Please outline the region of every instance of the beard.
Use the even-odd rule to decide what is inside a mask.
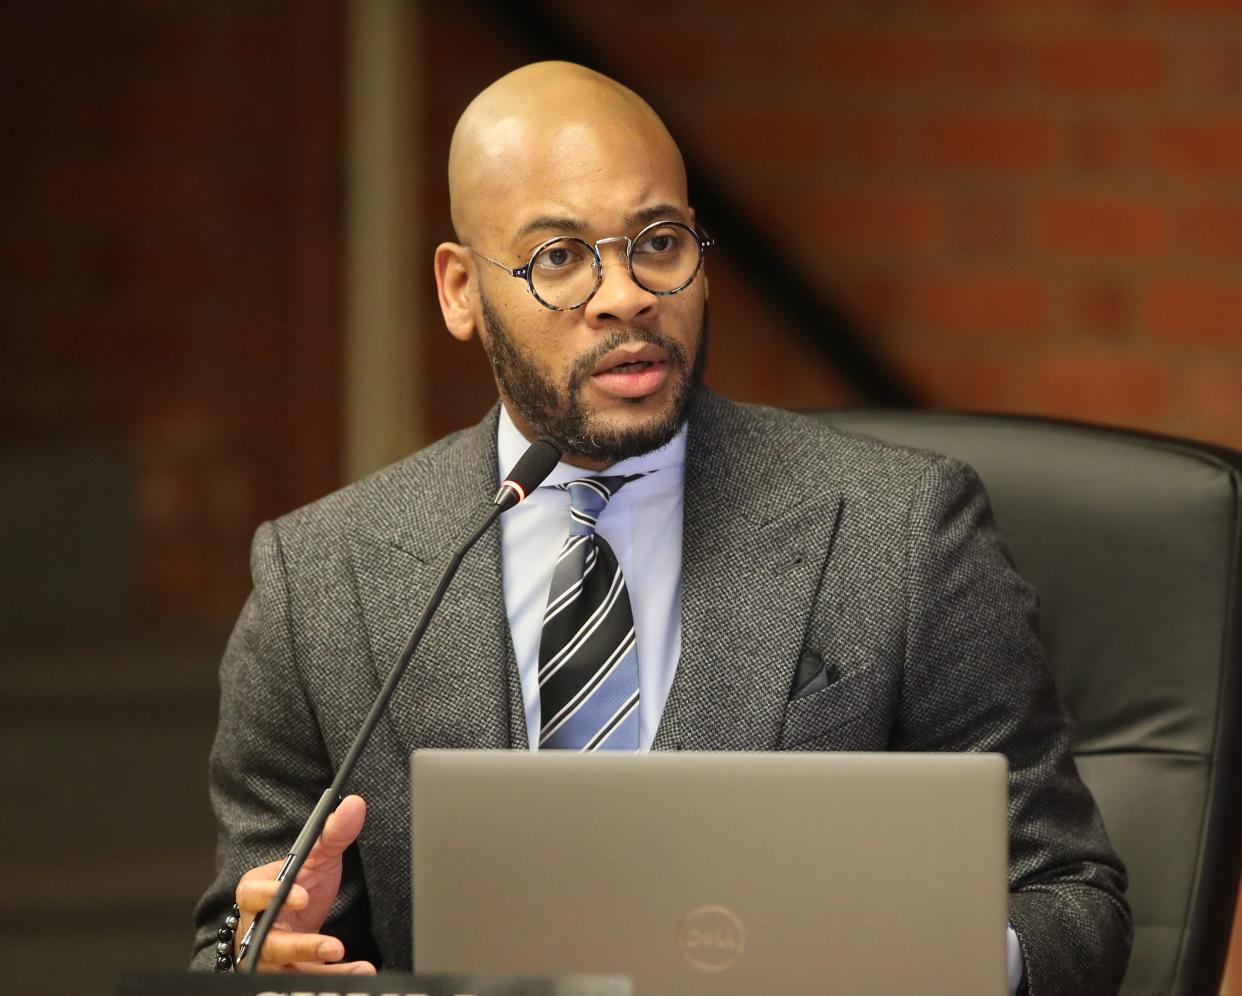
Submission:
[[[705,299],[697,344],[692,359],[680,343],[644,327],[614,331],[576,359],[562,388],[544,374],[518,346],[485,295],[481,301],[484,321],[489,337],[488,355],[500,390],[537,437],[546,435],[558,441],[568,454],[610,464],[663,447],[677,434],[684,420],[696,389],[701,383],[707,353],[708,311]],[[600,361],[619,346],[640,341],[664,350],[673,380],[672,396],[664,409],[642,423],[623,427],[601,422],[583,403],[582,390]],[[639,404],[645,399],[632,399],[632,404]]]

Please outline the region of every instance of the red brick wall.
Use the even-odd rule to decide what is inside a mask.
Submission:
[[[764,221],[849,308],[886,356],[938,406],[1026,411],[1098,420],[1191,435],[1242,447],[1242,3],[1232,0],[866,0],[691,3],[684,0],[586,5],[558,1],[545,5],[657,104],[683,141],[716,167],[741,206]],[[851,402],[852,394],[799,347],[759,296],[736,278],[745,251],[729,246],[712,259],[713,382],[735,396],[797,407]],[[424,134],[434,174],[425,195],[432,234],[448,234],[439,169],[455,115],[478,87],[529,57],[526,49],[497,35],[494,16],[469,3],[427,18],[423,48],[429,95]],[[430,413],[437,431],[463,423],[491,396],[484,366],[438,331],[438,315],[428,310],[430,368],[441,382]]]
[[[248,586],[246,547],[255,523],[334,487],[339,465],[338,334],[340,304],[340,12],[329,1],[26,4],[7,12],[0,38],[0,106],[8,140],[0,165],[5,217],[0,233],[0,281],[4,289],[4,318],[0,333],[0,419],[6,441],[100,437],[123,446],[134,462],[141,549],[136,567],[145,606],[153,616],[216,622],[232,618]]]
[[[760,218],[844,304],[881,351],[938,405],[1031,411],[1123,422],[1242,445],[1242,4],[1235,0],[934,0],[740,3],[669,0],[587,6],[556,0],[546,6],[647,93],[746,211]],[[144,592],[157,615],[227,620],[246,589],[245,546],[254,523],[333,488],[340,468],[339,423],[342,6],[333,0],[124,2],[24,6],[8,15],[0,40],[0,103],[10,138],[0,168],[6,222],[0,232],[0,411],[5,439],[99,435],[121,441],[135,461]],[[531,56],[481,3],[455,3],[425,14],[417,53],[423,70],[425,262],[412,277],[424,291],[429,427],[437,434],[473,420],[495,397],[484,363],[444,333],[431,291],[430,248],[449,233],[442,168],[453,120],[477,89]],[[835,372],[808,354],[739,271],[752,247],[722,246],[710,262],[715,317],[711,382],[734,396],[803,408],[858,400]]]

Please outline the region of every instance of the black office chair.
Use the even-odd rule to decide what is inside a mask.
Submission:
[[[851,411],[824,413],[820,417],[844,429],[958,457],[975,467],[989,491],[998,525],[1020,572],[1041,594],[1043,640],[1060,693],[1076,724],[1075,754],[1081,775],[1096,797],[1111,839],[1128,868],[1135,925],[1134,949],[1122,992],[1126,996],[1214,996],[1220,988],[1242,863],[1242,736],[1242,453],[1186,440],[1048,419],[976,414]]]

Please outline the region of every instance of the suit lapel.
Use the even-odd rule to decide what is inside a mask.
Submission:
[[[841,500],[837,492],[823,488],[821,468],[805,468],[804,475],[817,483],[789,479],[789,465],[769,441],[745,438],[755,430],[736,407],[705,392],[692,415],[687,453],[683,534],[681,655],[653,748],[659,749],[765,750],[776,744],[813,601],[829,554]]]
[[[434,458],[409,464],[405,475],[396,475],[379,506],[382,512],[354,531],[352,548],[359,601],[378,686],[388,677],[453,552],[485,515],[497,486],[495,412],[480,425],[448,441]],[[400,746],[407,752],[421,747],[501,748],[525,741],[525,723],[503,596],[498,529],[494,525],[465,557],[389,706],[386,718]]]
[[[686,468],[683,538],[681,655],[653,748],[658,749],[768,749],[776,744],[811,609],[829,554],[841,500],[824,482],[824,468],[792,463],[774,439],[757,435],[757,422],[746,411],[702,390],[691,415]],[[359,603],[378,686],[390,673],[451,554],[485,513],[496,487],[496,410],[480,425],[438,445],[434,456],[412,460],[395,473],[373,505],[377,512],[353,531],[352,548]],[[524,710],[503,595],[499,530],[493,526],[466,557],[388,709],[387,722],[403,751],[424,747],[492,748],[527,745]]]

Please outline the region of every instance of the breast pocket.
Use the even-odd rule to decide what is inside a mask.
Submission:
[[[786,707],[779,747],[784,750],[871,749],[875,746],[870,736],[860,736],[856,745],[845,736],[861,717],[884,712],[881,689],[868,669],[844,674],[818,690],[792,699]]]

